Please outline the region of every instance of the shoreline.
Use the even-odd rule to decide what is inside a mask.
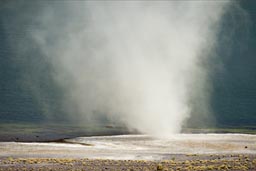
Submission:
[[[64,123],[59,124],[47,123],[49,124],[43,123],[36,124],[28,123],[14,123],[10,122],[4,123],[0,122],[0,142],[59,142],[64,140],[78,137],[101,136],[117,135],[136,134],[140,134],[135,131],[130,131],[123,127],[116,125],[107,125],[102,124],[96,125],[75,125]],[[256,135],[256,126],[242,126],[238,127],[232,126],[221,126],[219,127],[212,127],[202,128],[186,127],[182,128],[181,133],[184,134],[208,134],[212,133],[221,134],[227,134],[231,133],[238,134],[249,134]]]

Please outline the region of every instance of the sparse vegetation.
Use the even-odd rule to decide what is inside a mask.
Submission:
[[[196,155],[196,157],[193,155],[185,155],[180,158],[176,158],[176,160],[153,161],[139,160],[104,160],[96,159],[98,160],[88,159],[60,158],[12,158],[14,157],[2,158],[0,160],[0,171],[29,170],[74,170],[78,171],[89,170],[125,170],[136,171],[141,170],[154,171],[158,170],[159,171],[165,170],[166,171],[178,170],[187,171],[197,171],[220,170],[237,170],[241,171],[246,170],[256,170],[256,155],[242,155],[244,154],[236,155],[216,155],[210,154],[212,155]]]

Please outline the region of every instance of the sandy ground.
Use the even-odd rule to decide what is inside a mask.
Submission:
[[[235,171],[247,170],[256,171],[256,155],[244,155],[240,154],[234,155],[202,155],[188,154],[186,155],[181,155],[177,156],[173,155],[173,159],[171,160],[154,161],[142,160],[105,160],[95,159],[53,158],[15,158],[9,157],[0,159],[0,170],[4,171],[37,170],[72,170],[81,171],[102,170],[106,171],[110,170],[117,171],[122,170],[126,171],[153,170],[185,170],[189,171],[194,170],[237,170]]]
[[[80,137],[72,139],[64,140],[60,142],[42,143],[0,142],[0,170],[6,171],[18,170],[84,170],[111,170],[115,171],[122,170],[129,171],[142,170],[232,170],[238,171],[247,170],[256,171],[256,135],[236,134],[180,134],[164,139],[158,139],[143,135],[104,136],[88,137]]]

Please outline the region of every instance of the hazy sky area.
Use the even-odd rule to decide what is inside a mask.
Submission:
[[[22,1],[12,2],[0,0],[0,122],[51,122],[60,121],[78,124],[94,123],[117,124],[143,133],[166,134],[179,132],[183,126],[238,126],[255,125],[256,121],[256,9],[256,2],[252,0],[246,1],[195,1],[129,2],[55,1]]]

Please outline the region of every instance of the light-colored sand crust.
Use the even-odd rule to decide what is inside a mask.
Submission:
[[[247,170],[256,171],[256,135],[236,134],[179,134],[164,139],[141,135],[106,136],[92,137],[83,137],[65,140],[60,142],[44,143],[40,143],[0,142],[0,170],[6,171],[21,170],[85,170],[89,171],[94,170],[112,170],[114,171],[123,170],[185,170],[189,171],[196,170],[237,170],[235,171]]]

